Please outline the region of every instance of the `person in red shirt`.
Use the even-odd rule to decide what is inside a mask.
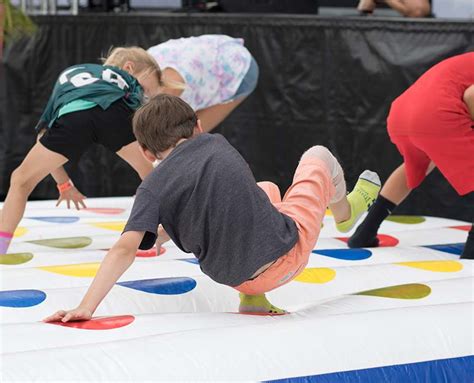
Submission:
[[[349,247],[373,247],[378,246],[377,232],[382,221],[408,196],[412,189],[417,188],[436,166],[460,196],[474,192],[474,51],[449,58],[439,63],[427,71],[409,88],[392,103],[387,122],[389,136],[404,158],[404,162],[389,177],[376,201],[372,206],[366,218],[360,225],[349,241]],[[471,229],[461,258],[474,259],[474,229]]]

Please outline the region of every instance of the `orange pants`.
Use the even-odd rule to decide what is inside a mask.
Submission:
[[[296,170],[292,184],[282,199],[279,188],[271,182],[263,182],[257,183],[266,193],[273,204],[279,211],[293,219],[298,229],[299,238],[296,244],[288,253],[283,255],[265,271],[253,279],[249,280],[234,288],[243,293],[250,295],[262,294],[288,283],[303,271],[308,262],[309,257],[318,239],[326,209],[335,190],[326,165],[320,160],[314,157],[307,157],[302,159]]]

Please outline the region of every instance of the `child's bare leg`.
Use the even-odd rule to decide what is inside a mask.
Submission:
[[[400,204],[410,194],[411,190],[407,184],[407,179],[405,165],[404,163],[394,170],[387,180],[382,189],[380,195],[387,199],[396,205]]]
[[[335,194],[330,201],[329,206],[333,214],[338,230],[344,232],[349,231],[356,223],[360,217],[370,206],[375,200],[380,189],[380,180],[377,174],[367,170],[362,173],[352,192],[346,197],[347,189],[343,171],[338,161],[327,148],[320,146],[315,146],[307,151],[302,157],[309,156],[318,158],[325,163],[330,173],[335,190]]]
[[[219,124],[238,106],[242,103],[245,98],[246,97],[242,97],[227,103],[213,106],[197,111],[197,115],[201,122],[204,132],[208,132],[212,130]]]
[[[121,148],[116,154],[126,161],[138,174],[142,180],[153,170],[153,166],[150,162],[145,159],[140,150],[139,145],[137,141],[136,141]]]
[[[37,143],[30,151],[22,163],[13,173],[11,177],[10,187],[0,217],[0,255],[7,252],[11,238],[8,241],[8,236],[13,234],[23,216],[27,200],[29,196],[38,183],[48,175],[52,171],[67,162],[67,158],[46,148],[41,143]]]

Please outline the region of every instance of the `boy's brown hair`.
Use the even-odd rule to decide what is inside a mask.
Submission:
[[[144,148],[156,155],[170,148],[175,147],[178,141],[184,138],[188,138],[192,136],[197,123],[197,116],[191,107],[185,102],[178,97],[165,94],[161,94],[154,97],[146,104],[136,111],[133,118],[133,130],[139,144]]]

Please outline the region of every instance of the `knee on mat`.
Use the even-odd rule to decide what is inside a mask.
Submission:
[[[334,156],[330,151],[330,150],[323,146],[318,145],[310,148],[302,155],[301,159],[310,158],[317,158],[325,163],[333,179],[337,177],[339,173],[343,173],[337,160]]]

